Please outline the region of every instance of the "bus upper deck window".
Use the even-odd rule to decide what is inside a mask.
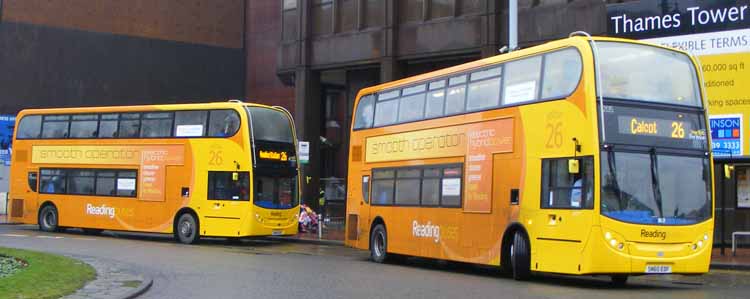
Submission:
[[[373,123],[374,103],[373,104],[374,98],[372,95],[367,95],[369,96],[362,97],[357,108],[355,116],[355,121],[354,128],[356,129],[367,128],[372,127]]]
[[[233,110],[211,110],[209,117],[210,121],[209,126],[209,136],[214,137],[227,137],[231,136],[235,134],[239,127],[240,121],[238,114]]]

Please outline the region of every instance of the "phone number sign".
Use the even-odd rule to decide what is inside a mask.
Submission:
[[[710,123],[712,142],[712,148],[714,156],[741,156],[743,147],[742,115],[717,115],[715,116],[710,116]]]

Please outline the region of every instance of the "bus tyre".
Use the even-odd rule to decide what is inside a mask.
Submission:
[[[627,285],[628,275],[622,274],[615,274],[617,275],[612,275],[611,278],[612,285],[620,287]]]
[[[513,242],[510,249],[512,269],[513,278],[516,280],[527,280],[530,276],[530,253],[528,243],[524,234],[517,230],[514,235]]]
[[[388,257],[387,250],[387,233],[384,226],[381,224],[377,224],[374,228],[371,234],[370,244],[370,248],[371,258],[374,262],[382,263],[386,261]]]
[[[58,211],[54,205],[47,205],[40,211],[39,216],[38,222],[39,224],[40,230],[47,232],[54,232],[60,230],[58,225],[59,221]]]
[[[199,230],[198,223],[195,217],[190,213],[182,213],[178,219],[175,232],[176,238],[180,242],[186,244],[192,244],[196,243],[199,239]]]

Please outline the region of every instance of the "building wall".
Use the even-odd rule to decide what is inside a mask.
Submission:
[[[244,17],[242,0],[205,1],[199,0],[120,1],[78,0],[74,1],[52,0],[4,0],[2,7],[0,22],[0,85],[0,113],[15,113],[23,108],[189,102],[241,97],[244,93],[244,52],[242,38]]]
[[[282,106],[294,112],[294,88],[284,84],[277,75],[279,48],[279,42],[281,35],[281,25],[280,21],[281,9],[281,1],[248,1],[247,9],[246,40],[246,50],[247,67],[245,71],[246,75],[246,97],[251,101],[265,104]]]
[[[360,88],[373,85],[377,82],[386,82],[498,54],[498,50],[507,43],[507,1],[477,0],[321,0],[314,1],[290,0],[279,1],[263,0],[259,3],[274,3],[278,16],[273,26],[266,24],[264,33],[273,32],[278,36],[276,71],[284,82],[295,87],[296,120],[300,139],[311,141],[311,152],[324,160],[319,164],[315,161],[305,167],[306,175],[313,177],[304,197],[309,197],[317,193],[316,176],[330,174],[331,165],[346,165],[349,147],[343,142],[333,147],[319,144],[318,137],[330,131],[325,124],[332,120],[321,117],[322,110],[315,108],[328,105],[330,88],[345,87],[341,91],[349,109],[346,115],[333,120],[346,128],[350,126],[354,98]],[[606,33],[606,0],[521,0],[519,4],[519,44],[523,47],[532,46],[549,40],[567,37],[573,31],[583,30],[593,34]],[[340,71],[347,73],[342,85],[338,82],[329,82],[325,74]],[[340,166],[334,176],[345,177],[345,172]],[[340,139],[348,141],[348,130]],[[254,15],[250,18],[266,19]]]
[[[201,44],[227,48],[242,48],[243,0],[68,0],[5,0],[3,5],[4,21],[15,23],[26,23],[44,26],[115,34],[155,39]]]

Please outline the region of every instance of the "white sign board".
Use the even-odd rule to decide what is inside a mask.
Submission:
[[[299,141],[298,144],[299,150],[298,148],[299,158],[299,162],[302,164],[306,164],[309,162],[310,156],[310,146],[309,142],[305,141]]]
[[[198,137],[203,135],[203,125],[179,125],[176,127],[176,131],[175,133],[176,137]]]
[[[117,181],[117,188],[118,190],[129,191],[134,191],[136,188],[136,180],[131,178],[119,178]]]
[[[461,179],[459,178],[444,178],[442,182],[442,195],[447,196],[460,196],[461,192]]]

